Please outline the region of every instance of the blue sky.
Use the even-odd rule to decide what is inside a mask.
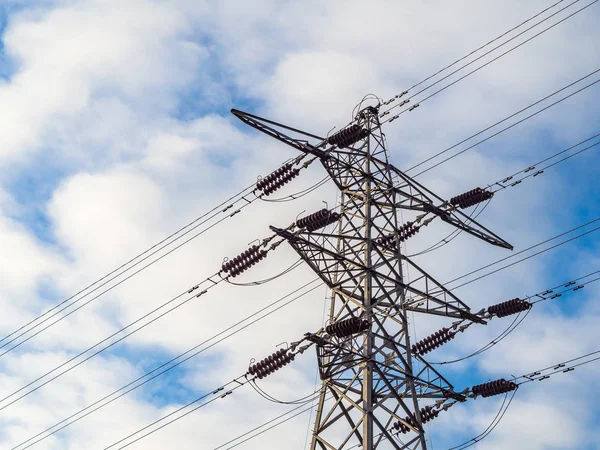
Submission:
[[[0,328],[2,337],[110,271],[296,155],[292,150],[251,131],[228,112],[234,106],[322,135],[348,121],[352,109],[368,91],[388,99],[553,3],[548,1],[459,1],[452,4],[400,2],[296,2],[267,0],[252,2],[117,0],[36,1],[0,0],[0,235],[0,303],[4,312]],[[519,49],[469,77],[384,127],[393,163],[404,170],[600,67],[598,9],[596,4]],[[223,257],[239,253],[251,240],[267,236],[269,225],[286,225],[300,212],[335,204],[336,192],[328,185],[297,201],[279,204],[255,202],[233,219],[224,221],[0,360],[0,389],[6,396],[218,270]],[[0,448],[10,448],[206,339],[311,279],[310,270],[302,268],[261,287],[219,286],[19,402],[0,411]],[[249,360],[273,353],[276,343],[293,340],[321,325],[323,289],[318,290],[125,397],[33,448],[102,448],[245,371]],[[500,179],[598,132],[600,83],[418,178],[445,198]],[[498,193],[478,220],[521,249],[600,216],[599,148],[592,149],[515,187]],[[597,285],[592,283],[582,291],[540,304],[514,333],[487,353],[442,370],[458,388],[495,378],[519,375],[597,349]],[[498,429],[474,449],[599,449],[597,395],[583,388],[597,378],[599,367],[591,364],[569,375],[523,386]],[[457,290],[457,294],[476,309],[517,296],[532,294],[600,268],[597,232]],[[264,401],[248,388],[203,409],[131,447],[149,449],[201,447],[210,449],[290,409]],[[438,251],[418,258],[418,263],[441,281],[449,280],[509,254],[462,235]],[[484,430],[500,405],[496,398],[452,408],[427,426],[435,449],[454,446]],[[262,386],[274,395],[288,400],[306,395],[314,388],[315,355],[311,350]],[[501,333],[507,319],[472,328],[430,357],[435,361],[467,354]],[[245,448],[302,448],[308,419],[306,414],[245,444]],[[270,277],[296,260],[292,250],[282,247],[241,281]],[[436,224],[407,244],[409,252],[418,251],[451,232],[447,226]],[[286,195],[316,183],[325,174],[316,164],[282,191]],[[413,320],[418,340],[446,323],[418,316]]]

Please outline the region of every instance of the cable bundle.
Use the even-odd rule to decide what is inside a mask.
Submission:
[[[232,259],[225,262],[222,266],[222,271],[227,272],[233,277],[235,277],[242,273],[263,259],[267,256],[267,251],[263,250],[259,250],[258,246],[254,245],[239,255]]]
[[[362,332],[366,330],[369,326],[368,320],[363,320],[357,317],[352,317],[352,318],[340,321],[333,324],[328,325],[325,330],[328,334],[336,336],[340,338],[343,337],[348,336]]]
[[[440,411],[435,409],[431,406],[426,406],[420,410],[421,419],[421,423],[423,424],[427,423],[438,416]],[[401,421],[398,421],[393,424],[393,429],[403,434],[405,434],[412,430],[411,428]],[[408,423],[412,426],[416,428],[416,424],[414,423],[413,419],[407,416],[404,421]]]
[[[488,313],[494,315],[501,318],[524,311],[530,309],[532,305],[530,302],[517,298],[497,304],[488,307]]]
[[[472,388],[472,392],[475,396],[480,395],[485,398],[505,393],[516,390],[519,387],[516,383],[502,379],[477,385]]]
[[[297,220],[296,225],[300,228],[306,228],[310,232],[316,231],[316,230],[338,221],[340,217],[338,213],[329,211],[329,210],[325,208],[317,212],[309,215]]]
[[[464,209],[490,199],[493,197],[494,193],[490,191],[485,190],[478,187],[478,188],[472,190],[457,196],[451,198],[450,203],[453,205],[458,206],[462,209]]]
[[[425,354],[452,340],[455,336],[457,332],[451,332],[448,328],[444,328],[431,335],[412,345],[412,349],[413,353],[420,354]]]
[[[270,174],[259,180],[256,184],[256,188],[263,191],[266,196],[268,196],[296,177],[297,177],[300,171],[299,169],[294,169],[291,163],[287,163]]]
[[[292,353],[286,353],[287,349],[281,349],[257,363],[249,367],[248,372],[251,375],[256,375],[260,379],[261,379],[273,373],[286,365],[295,359],[295,355]]]
[[[340,131],[327,138],[330,145],[336,145],[340,148],[344,148],[349,146],[368,136],[370,132],[368,129],[362,128],[359,125],[355,124]]]

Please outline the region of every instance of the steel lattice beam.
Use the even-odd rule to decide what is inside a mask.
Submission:
[[[353,318],[360,318],[369,322],[365,330],[349,336],[336,336],[323,331],[307,337],[316,345],[320,374],[323,385],[318,405],[311,449],[341,449],[360,444],[364,450],[378,449],[384,443],[393,449],[426,449],[426,443],[420,413],[419,399],[464,399],[443,376],[427,363],[424,358],[412,353],[406,312],[438,315],[461,320],[484,321],[470,312],[469,307],[400,251],[400,239],[392,246],[380,244],[383,237],[400,236],[399,210],[410,210],[438,218],[491,244],[507,248],[513,248],[493,233],[463,214],[389,163],[376,108],[367,107],[356,116],[355,123],[361,128],[369,131],[368,135],[344,149],[329,145],[327,139],[237,110],[231,111],[245,123],[303,152],[317,157],[340,191],[340,215],[336,231],[270,228],[289,242],[289,244],[332,290],[329,320],[331,324]],[[403,442],[391,433],[392,424],[400,420],[412,430]],[[404,273],[408,269],[415,275],[411,282],[405,282]]]

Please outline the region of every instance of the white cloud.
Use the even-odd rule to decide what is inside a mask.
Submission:
[[[445,3],[339,2],[225,2],[80,0],[19,5],[2,37],[6,52],[15,64],[15,74],[0,85],[0,110],[4,126],[0,138],[0,181],[15,173],[36,171],[48,161],[63,171],[45,208],[56,243],[43,243],[18,219],[21,206],[5,184],[0,197],[0,300],[8,320],[1,324],[6,333],[41,310],[49,295],[64,297],[121,263],[296,154],[292,150],[250,132],[235,119],[210,110],[216,103],[254,104],[257,112],[319,134],[346,123],[353,107],[367,91],[389,97],[546,6],[547,2]],[[593,8],[455,86],[385,128],[395,164],[405,168],[596,68],[597,12]],[[2,391],[9,393],[216,271],[223,256],[237,254],[250,240],[268,235],[268,224],[287,225],[303,208],[310,212],[334,196],[331,187],[298,201],[280,204],[257,203],[205,234],[34,340],[20,352],[3,356]],[[185,350],[311,278],[309,270],[304,267],[264,287],[219,287],[128,339],[126,355],[96,358],[0,413],[3,446],[15,444],[127,382],[142,372],[136,355],[154,354],[161,360]],[[446,197],[502,177],[551,152],[548,148],[581,139],[593,128],[595,94],[589,91],[425,175],[422,179]],[[528,371],[593,348],[597,308],[568,317],[550,307],[536,308],[518,331],[472,364],[484,378]],[[199,394],[243,372],[250,358],[270,354],[278,342],[294,339],[320,326],[323,288],[186,364],[181,386]],[[574,411],[593,407],[593,397],[561,395],[564,411],[548,400],[566,388],[558,379],[523,387],[501,426],[477,448],[517,448],[525,440],[530,448],[574,448],[595,437],[591,425],[570,420]],[[497,195],[481,220],[520,248],[569,227],[561,218],[579,202],[564,191],[569,180],[553,174]],[[199,445],[210,448],[284,411],[282,407],[259,401],[253,393],[241,391],[140,442],[139,448],[166,448]],[[140,393],[114,403],[37,448],[100,448],[176,408],[175,404],[157,407]],[[476,308],[557,283],[552,257],[523,264],[460,290],[460,296]],[[418,259],[441,282],[506,254],[463,235],[439,252]],[[288,399],[306,396],[313,388],[314,353],[310,351],[264,384],[269,392]],[[492,416],[492,404],[479,401],[462,409],[454,408],[431,427],[448,444],[455,440],[441,428],[477,417],[469,431],[478,432]],[[304,440],[308,417],[301,417],[247,444],[248,448],[284,446]],[[469,329],[438,355],[464,354],[494,336],[502,325]],[[240,280],[268,277],[296,260],[290,249],[284,246]],[[298,191],[324,176],[317,163],[282,193]],[[439,225],[408,244],[411,251],[449,232],[449,227]],[[420,337],[434,330],[439,322],[418,316],[415,323]],[[176,113],[183,104],[197,106],[199,117],[183,121]],[[592,264],[583,249],[571,263],[586,272]],[[461,388],[461,368],[452,372]],[[574,445],[564,436],[580,436]]]

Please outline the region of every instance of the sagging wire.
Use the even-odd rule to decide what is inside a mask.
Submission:
[[[353,108],[352,113],[352,121],[355,121],[358,114],[362,109],[362,104],[366,101],[370,99],[373,99],[377,101],[378,105],[382,104],[384,100],[375,94],[371,93],[365,95],[357,105]]]
[[[303,197],[315,191],[321,187],[326,184],[331,180],[328,175],[315,184],[308,188],[298,192],[278,199],[274,199],[262,198],[260,199],[266,202],[276,203],[280,203],[289,202]]]
[[[533,305],[543,301],[550,300],[560,297],[565,293],[570,292],[576,292],[584,288],[585,286],[600,280],[599,277],[580,283],[580,281],[593,275],[600,273],[600,270],[595,271],[554,287],[526,297],[522,300],[531,300],[537,298],[535,301],[529,301]],[[488,350],[503,340],[519,326],[526,318],[532,310],[531,308],[524,311],[520,311],[511,323],[500,335],[478,350],[464,357],[458,359],[440,362],[430,362],[430,364],[439,365],[451,364],[465,360],[478,355]],[[562,291],[556,292],[559,287],[565,288]]]
[[[472,446],[476,444],[491,434],[491,433],[498,425],[503,418],[511,404],[518,390],[518,388],[511,393],[510,399],[508,399],[509,393],[506,393],[502,403],[498,412],[490,424],[483,432],[471,439],[449,449],[447,450],[462,450]]]
[[[317,398],[321,390],[319,389],[304,397],[295,400],[287,401],[280,400],[269,394],[259,387],[255,379],[251,381],[251,385],[256,392],[262,397],[267,400],[274,403],[286,405],[305,405],[314,401],[316,394]]]
[[[424,250],[407,256],[409,257],[413,257],[422,255],[438,249],[448,244],[453,240],[459,236],[464,230],[457,229],[436,243]],[[464,222],[468,224],[472,221],[478,218],[479,215],[483,213],[483,212],[491,202],[490,198],[481,208],[478,212],[481,204],[476,205],[474,211],[468,216],[468,220]]]
[[[274,276],[264,279],[256,281],[243,283],[237,283],[230,281],[228,277],[225,279],[227,283],[232,285],[248,287],[249,286],[257,286],[265,284],[283,276],[289,273],[301,265],[302,265],[303,260],[300,258],[285,270]]]
[[[516,329],[527,316],[531,312],[531,308],[524,312],[519,312],[515,318],[511,323],[500,335],[478,350],[466,356],[453,360],[438,362],[430,362],[430,364],[435,365],[444,365],[451,364],[463,361],[476,356],[490,349],[497,344],[507,337],[510,333]]]

